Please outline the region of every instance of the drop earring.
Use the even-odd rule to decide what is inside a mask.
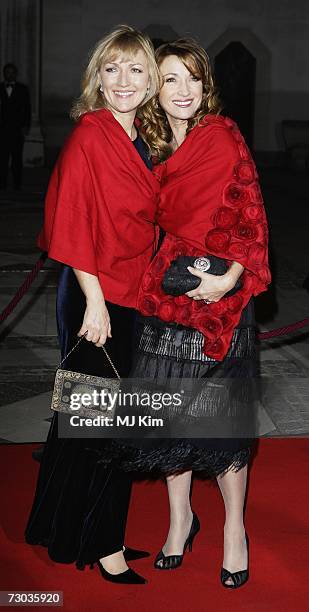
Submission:
[[[103,93],[104,92],[102,84],[100,84],[99,91]]]
[[[148,95],[149,94],[150,86],[148,86],[146,90],[145,96],[144,97],[144,101],[145,99]]]

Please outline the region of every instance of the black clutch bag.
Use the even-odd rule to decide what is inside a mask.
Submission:
[[[226,260],[211,255],[201,257],[187,256],[180,256],[175,260],[173,260],[170,266],[165,272],[161,285],[164,292],[175,297],[182,295],[198,287],[201,281],[201,279],[193,275],[187,269],[188,265],[200,271],[219,276],[225,274],[229,267]],[[229,297],[236,293],[242,286],[241,280],[237,280],[236,284],[231,290],[226,293],[224,297]]]

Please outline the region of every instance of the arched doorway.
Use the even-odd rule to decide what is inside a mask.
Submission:
[[[215,77],[220,96],[223,106],[223,113],[236,121],[249,147],[253,148],[254,130],[255,90],[256,76],[256,59],[240,41],[232,41],[215,57]]]
[[[272,60],[271,53],[261,40],[248,28],[233,27],[226,30],[209,45],[207,47],[207,51],[209,55],[213,60],[231,43],[235,41],[240,42],[252,55],[256,61],[256,76],[255,93],[254,116],[254,139],[253,146],[254,150],[258,151],[268,150],[271,142],[271,106],[270,102],[271,80],[271,66]]]

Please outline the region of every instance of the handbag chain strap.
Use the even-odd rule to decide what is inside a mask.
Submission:
[[[64,362],[69,356],[78,346],[83,339],[84,339],[88,332],[87,330],[79,339],[76,343],[72,348],[65,356],[61,361],[58,366],[58,368],[62,368],[61,367]],[[106,357],[115,373],[118,379],[120,379],[121,378],[107,351],[104,346],[100,347],[102,348],[104,352]]]

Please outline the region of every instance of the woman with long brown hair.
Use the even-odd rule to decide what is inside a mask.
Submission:
[[[225,505],[224,550],[221,580],[224,587],[237,588],[248,580],[247,540],[243,520],[248,464],[251,452],[254,415],[256,363],[254,311],[252,297],[265,290],[270,280],[267,250],[267,225],[255,168],[249,151],[236,125],[232,120],[220,116],[220,103],[214,86],[209,59],[203,48],[193,39],[182,39],[162,45],[155,53],[162,79],[161,91],[141,110],[142,132],[157,163],[155,172],[162,186],[157,221],[166,234],[160,248],[145,274],[139,296],[138,307],[143,315],[140,321],[138,356],[131,377],[158,381],[163,385],[173,378],[204,380],[204,394],[198,403],[200,423],[210,422],[209,417],[216,417],[224,426],[211,436],[205,428],[201,436],[170,440],[137,439],[122,459],[122,467],[166,474],[170,505],[170,527],[166,541],[155,562],[157,569],[174,569],[181,564],[187,546],[191,547],[200,526],[197,515],[191,510],[190,493],[192,469],[217,480]],[[225,260],[228,264],[226,272],[219,276],[191,266],[188,271],[197,278],[197,287],[176,297],[163,290],[162,281],[172,262],[183,256],[191,256],[196,261],[213,256]],[[237,434],[228,435],[231,415],[238,424]],[[238,282],[240,289],[231,296]]]

